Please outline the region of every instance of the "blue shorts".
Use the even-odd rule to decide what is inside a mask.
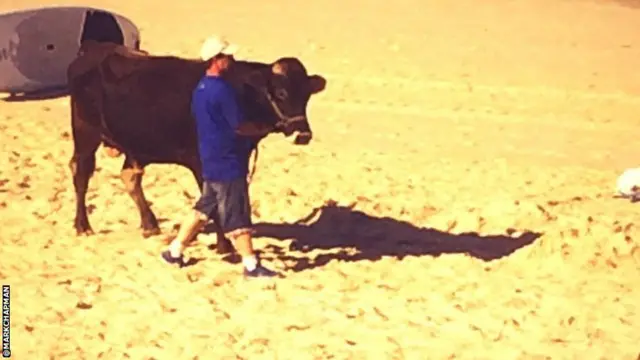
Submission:
[[[203,184],[202,193],[199,199],[195,204],[194,209],[204,215],[208,219],[212,219],[215,211],[217,211],[220,219],[220,224],[217,224],[227,236],[234,237],[246,233],[252,233],[251,208],[249,196],[248,185],[246,177],[241,177],[235,180],[220,182],[209,181],[205,180]]]

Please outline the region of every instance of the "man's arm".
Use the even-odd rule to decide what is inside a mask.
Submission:
[[[243,136],[254,137],[266,135],[272,131],[274,127],[261,123],[244,121],[242,112],[234,93],[230,91],[225,91],[221,97],[221,107],[223,115],[233,130],[238,134]]]
[[[245,121],[239,124],[241,125],[236,129],[236,133],[242,136],[253,137],[259,137],[267,135],[275,128],[273,126],[261,123]]]

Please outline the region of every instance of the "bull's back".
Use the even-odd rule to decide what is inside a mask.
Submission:
[[[201,75],[199,71],[194,71],[190,68],[165,69],[160,67],[139,70],[123,81],[106,84],[105,113],[109,120],[109,125],[111,132],[125,143],[127,147],[134,151],[159,153],[195,147],[195,125],[191,113],[191,95]]]
[[[78,94],[84,104],[92,104],[87,107],[93,110],[99,104],[98,115],[104,117],[105,133],[126,151],[153,160],[167,160],[179,153],[192,150],[196,148],[195,124],[192,118],[190,108],[192,92],[203,72],[200,64],[176,58],[125,59],[121,57],[111,57],[102,62],[99,69],[99,84],[94,82],[89,86],[93,91]],[[95,112],[88,111],[89,116],[95,116]]]
[[[75,122],[85,122],[101,128],[104,135],[129,153],[140,155],[155,161],[164,161],[178,153],[189,153],[197,150],[196,127],[191,112],[191,99],[194,88],[205,72],[205,63],[176,57],[134,56],[122,55],[103,46],[86,52],[69,71],[69,79],[72,101],[77,109],[78,118]],[[238,62],[232,81],[237,90],[242,89],[246,74],[267,66],[261,63]]]

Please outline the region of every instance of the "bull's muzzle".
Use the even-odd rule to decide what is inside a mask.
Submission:
[[[297,133],[296,137],[294,140],[294,144],[297,145],[308,145],[310,142],[312,138],[312,133],[308,131],[304,131],[306,132],[301,132]]]
[[[287,138],[295,134],[294,144],[299,145],[308,145],[312,138],[312,132],[308,123],[306,116],[299,116],[295,117],[291,117],[286,120],[286,125],[282,126],[282,131]]]

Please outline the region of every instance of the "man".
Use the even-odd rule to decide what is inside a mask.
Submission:
[[[218,211],[221,220],[219,225],[242,257],[245,277],[272,277],[280,275],[262,266],[254,252],[252,243],[251,214],[247,178],[249,157],[255,143],[251,137],[266,135],[273,128],[243,121],[234,88],[220,76],[232,65],[237,48],[218,38],[209,38],[204,44],[201,51],[201,58],[209,60],[210,64],[207,71],[194,90],[192,98],[192,111],[196,121],[200,155],[202,166],[204,181],[201,197],[194,206],[194,210],[184,221],[177,236],[162,254],[162,258],[168,263],[186,266],[182,253],[186,246],[210,219],[214,211]]]

